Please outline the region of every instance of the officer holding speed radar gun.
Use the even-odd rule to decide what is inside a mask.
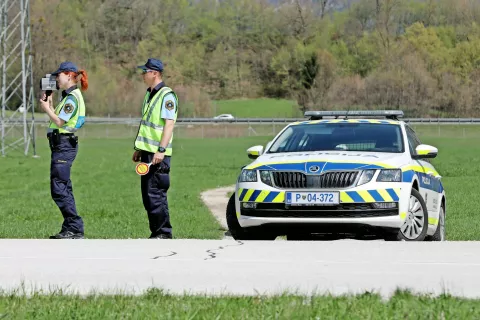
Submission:
[[[84,226],[82,218],[78,215],[73,194],[72,183],[70,179],[71,168],[78,152],[78,138],[75,134],[83,125],[85,121],[85,103],[81,92],[77,85],[79,81],[82,92],[88,89],[87,73],[83,70],[79,70],[73,62],[65,61],[60,64],[59,69],[41,79],[41,88],[43,95],[40,101],[41,108],[46,112],[50,119],[47,135],[51,151],[50,184],[52,198],[62,213],[64,220],[60,232],[50,237],[50,239],[84,239]],[[62,89],[60,101],[54,109],[52,103],[52,91]]]

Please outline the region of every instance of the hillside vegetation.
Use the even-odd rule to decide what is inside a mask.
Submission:
[[[148,57],[159,57],[166,65],[166,80],[191,107],[180,109],[181,116],[212,116],[214,112],[212,100],[267,97],[295,100],[301,109],[364,108],[400,108],[407,111],[409,116],[480,116],[480,2],[476,0],[361,0],[357,1],[323,0],[290,0],[286,1],[240,0],[36,0],[31,2],[31,15],[35,84],[45,72],[52,72],[62,60],[72,60],[89,72],[91,88],[85,94],[91,115],[137,115],[145,88],[134,66],[145,63]]]

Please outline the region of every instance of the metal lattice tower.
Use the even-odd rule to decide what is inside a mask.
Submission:
[[[1,86],[0,96],[1,110],[1,120],[0,124],[1,138],[0,152],[3,157],[11,151],[22,150],[23,145],[24,155],[28,155],[31,142],[34,156],[36,156],[35,137],[34,100],[33,77],[32,66],[30,20],[29,18],[30,0],[0,0],[0,68],[1,76],[0,80]]]

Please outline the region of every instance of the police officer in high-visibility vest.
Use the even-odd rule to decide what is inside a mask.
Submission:
[[[40,102],[42,108],[50,118],[50,122],[47,134],[51,151],[51,161],[50,176],[51,194],[52,198],[59,208],[63,216],[64,220],[60,232],[50,237],[52,239],[84,239],[84,226],[82,218],[78,215],[77,211],[70,178],[71,167],[76,157],[78,150],[78,138],[75,134],[83,125],[85,121],[85,105],[81,90],[77,88],[77,84],[80,80],[82,92],[88,89],[87,73],[83,70],[79,70],[75,64],[69,61],[61,63],[58,70],[51,74],[56,76],[57,88],[62,89],[61,96],[61,100],[54,109],[52,105],[52,95],[47,97],[44,93]]]
[[[178,108],[178,98],[174,91],[163,83],[163,63],[157,59],[149,58],[145,65],[140,66],[144,83],[148,86],[142,105],[142,117],[135,143],[135,151],[132,158],[134,162],[140,161],[151,164],[149,172],[141,177],[141,187],[143,204],[148,215],[151,234],[149,239],[172,239],[172,232],[167,197],[167,192],[170,186],[170,179],[169,175],[172,152],[173,129],[177,118]]]

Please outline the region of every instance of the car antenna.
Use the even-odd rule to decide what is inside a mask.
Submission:
[[[348,114],[351,108],[351,106],[350,104],[345,115],[345,120],[349,119],[348,118]]]

